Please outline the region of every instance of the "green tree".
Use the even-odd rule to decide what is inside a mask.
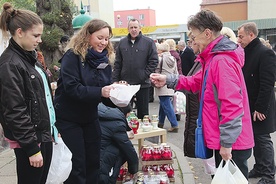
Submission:
[[[55,62],[61,58],[62,54],[59,50],[59,41],[62,36],[66,34],[70,36],[73,35],[72,18],[72,13],[71,9],[72,5],[72,0],[36,0],[36,5],[37,9],[36,11],[43,21],[44,25],[44,32],[42,36],[42,44],[40,44],[40,48],[44,55],[46,64],[49,66],[51,63]]]
[[[62,54],[59,50],[59,42],[60,38],[64,35],[72,36],[74,32],[73,33],[72,21],[73,15],[74,5],[72,0],[0,0],[1,7],[6,2],[10,2],[15,8],[26,9],[31,10],[35,12],[40,16],[43,21],[44,25],[44,31],[42,37],[42,42],[39,46],[39,48],[42,52],[44,56],[47,66],[50,66],[53,62],[57,62],[62,56]]]
[[[10,2],[14,7],[18,9],[18,8],[22,9],[26,9],[31,10],[35,12],[36,11],[36,7],[35,0],[0,0],[0,4],[2,8],[2,5],[6,2]]]

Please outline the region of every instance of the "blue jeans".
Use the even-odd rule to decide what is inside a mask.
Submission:
[[[159,96],[160,105],[159,108],[159,122],[160,124],[164,124],[166,115],[171,124],[171,127],[177,127],[178,125],[178,124],[174,111],[172,103],[170,98],[172,98],[169,96]]]

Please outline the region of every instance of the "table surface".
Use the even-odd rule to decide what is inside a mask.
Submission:
[[[156,136],[165,135],[167,134],[167,130],[166,129],[158,128],[159,129],[149,131],[147,132],[143,132],[143,130],[142,129],[138,129],[138,133],[136,134],[134,134],[134,139],[138,139],[152,137]]]

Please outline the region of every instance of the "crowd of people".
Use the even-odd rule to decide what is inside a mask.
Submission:
[[[214,150],[216,168],[222,160],[233,159],[246,178],[262,177],[257,184],[275,184],[275,168],[273,143],[270,134],[276,131],[276,104],[274,90],[276,75],[276,57],[268,42],[258,38],[258,28],[254,22],[245,23],[238,27],[237,38],[231,29],[223,27],[222,20],[211,10],[202,10],[188,20],[189,39],[187,44],[183,39],[176,44],[174,39],[163,40],[162,43],[157,43],[142,34],[140,20],[130,19],[128,23],[128,35],[119,41],[115,50],[111,41],[112,29],[108,23],[99,19],[89,20],[72,38],[66,35],[61,38],[59,43],[63,53],[59,66],[55,66],[54,70],[60,72],[54,97],[51,88],[51,75],[42,54],[38,49],[43,31],[43,23],[40,17],[32,11],[14,8],[10,3],[4,3],[0,19],[0,29],[4,35],[11,35],[0,58],[0,120],[3,127],[5,137],[14,151],[16,158],[17,180],[19,184],[42,184],[46,182],[51,162],[53,145],[59,135],[72,153],[72,170],[65,184],[108,183],[115,183],[121,166],[127,161],[130,174],[138,173],[138,157],[127,132],[131,130],[127,121],[132,106],[118,107],[110,100],[110,92],[114,88],[112,84],[131,85],[141,85],[140,89],[135,95],[137,110],[137,117],[140,119],[149,114],[150,88],[155,88],[155,94],[159,99],[159,127],[163,129],[166,116],[172,126],[166,131],[178,133],[178,121],[171,100],[175,90],[184,92],[187,98],[184,138],[184,156],[195,157],[195,149],[194,132],[198,115],[202,112],[204,138],[207,148]],[[253,152],[255,163],[250,171],[247,162]],[[199,100],[202,100],[202,111],[199,110]]]

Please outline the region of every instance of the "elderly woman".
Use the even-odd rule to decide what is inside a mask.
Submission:
[[[225,160],[233,159],[246,178],[248,178],[248,170],[247,161],[251,156],[254,143],[251,118],[246,87],[242,71],[244,63],[244,53],[242,48],[227,38],[220,34],[223,25],[221,20],[211,10],[202,10],[195,15],[191,17],[187,25],[191,33],[191,38],[198,47],[200,52],[198,56],[199,61],[202,65],[202,69],[192,76],[174,75],[150,74],[151,81],[158,87],[163,87],[166,83],[168,87],[178,90],[185,90],[195,92],[200,92],[202,104],[202,125],[206,146],[210,149],[215,150],[215,158],[217,168],[222,159]]]

